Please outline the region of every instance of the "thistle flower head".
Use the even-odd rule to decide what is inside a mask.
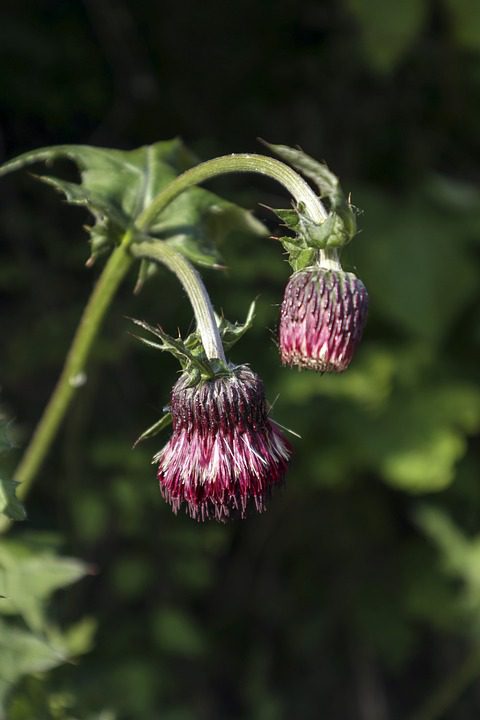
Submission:
[[[202,521],[209,518],[225,521],[233,515],[245,516],[250,500],[261,513],[272,488],[282,482],[290,454],[290,446],[280,431],[268,417],[263,383],[259,377],[246,366],[232,368],[230,373],[192,384],[190,374],[183,373],[172,390],[171,409],[173,432],[169,441],[153,460],[158,463],[158,477],[162,494],[175,513],[184,505],[188,514],[194,519]]]
[[[368,304],[368,295],[364,285],[353,273],[319,267],[308,267],[293,274],[287,284],[281,309],[280,332],[280,355],[283,363],[322,372],[341,372],[347,368],[361,339],[367,316]]]

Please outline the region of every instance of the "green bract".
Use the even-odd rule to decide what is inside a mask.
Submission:
[[[293,235],[279,238],[289,255],[289,261],[295,272],[313,264],[320,250],[340,249],[352,240],[357,231],[355,211],[349,199],[345,197],[337,177],[330,171],[326,165],[315,160],[300,150],[281,145],[271,145],[266,143],[267,147],[312,182],[318,188],[320,200],[327,202],[328,214],[322,223],[313,222],[308,216],[302,203],[297,203],[292,209],[274,209],[275,213],[287,228],[292,231]]]
[[[146,338],[139,337],[142,343],[164,352],[170,352],[179,362],[183,371],[189,374],[192,386],[202,380],[211,379],[218,376],[231,374],[231,365],[217,359],[212,360],[207,357],[198,331],[193,332],[184,340],[180,338],[172,338],[159,327],[154,327],[142,321],[133,319],[134,323],[156,337],[161,342],[154,342]],[[253,302],[250,306],[244,323],[232,323],[224,317],[215,316],[223,347],[227,350],[231,348],[252,326],[255,315],[255,303]],[[135,444],[154,436],[170,425],[172,419],[170,412],[166,412],[161,418],[140,435]]]

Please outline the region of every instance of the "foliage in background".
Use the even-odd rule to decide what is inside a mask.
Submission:
[[[362,349],[348,373],[334,379],[279,368],[274,338],[288,268],[277,243],[235,232],[221,248],[227,275],[205,274],[217,307],[235,321],[245,317],[251,299],[260,293],[254,327],[231,354],[263,375],[277,420],[301,434],[287,486],[264,516],[228,526],[195,526],[163,505],[150,461],[163,436],[131,449],[135,437],[161,414],[177,372],[173,361],[145,351],[132,340],[126,316],[142,317],[172,334],[190,329],[191,311],[176,289],[176,280],[163,272],[133,298],[126,284],[106,324],[87,379],[28,506],[28,523],[0,547],[0,570],[23,564],[48,563],[62,570],[26,608],[17,602],[15,615],[3,614],[0,641],[14,648],[30,643],[30,665],[17,662],[19,683],[8,697],[8,720],[164,720],[316,718],[320,707],[329,719],[402,720],[459,669],[478,643],[479,601],[477,562],[480,521],[479,389],[480,213],[477,166],[480,87],[479,27],[473,1],[384,3],[350,1],[301,4],[244,1],[233,14],[219,0],[208,7],[200,29],[194,3],[168,5],[168,24],[158,3],[123,3],[124,21],[109,1],[67,7],[62,3],[11,10],[0,30],[6,61],[0,69],[0,115],[5,155],[64,141],[132,147],[177,134],[195,142],[201,157],[252,148],[257,135],[299,146],[329,162],[364,213],[357,218],[362,232],[343,257],[370,289],[371,313]],[[3,399],[19,426],[17,445],[25,442],[50,391],[97,269],[84,271],[85,243],[77,225],[91,220],[19,176],[2,181],[0,291],[2,303],[0,373]],[[285,205],[275,189],[250,178],[214,184],[213,189],[248,207]],[[475,718],[480,706],[476,686],[438,718]],[[58,595],[54,590],[92,567],[96,571]],[[78,661],[44,672],[48,667],[87,651],[92,640],[93,649]],[[8,478],[15,451],[0,456]],[[28,538],[29,527],[43,529],[40,538]],[[85,564],[56,556],[59,549]]]

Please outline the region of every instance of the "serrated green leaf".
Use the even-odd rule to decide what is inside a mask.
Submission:
[[[27,544],[3,539],[0,543],[0,596],[0,613],[9,614],[20,614],[32,629],[39,630],[45,626],[45,604],[52,593],[77,581],[90,572],[89,567],[81,561],[73,558],[55,556],[51,551],[37,551],[30,548]]]
[[[288,146],[276,144],[272,144],[264,142],[266,146],[288,164],[313,181],[317,187],[322,198],[329,198],[334,206],[344,198],[343,193],[338,178],[329,169],[327,165],[316,160],[298,148],[293,148]]]
[[[7,695],[18,680],[25,675],[47,671],[65,662],[66,658],[63,645],[58,645],[30,632],[0,621],[0,718],[5,719],[5,700]]]
[[[254,300],[250,306],[245,320],[242,324],[237,322],[233,323],[229,321],[223,316],[220,319],[217,315],[217,323],[220,334],[225,350],[231,349],[245,334],[253,325],[255,314],[255,308],[256,304]]]
[[[195,164],[197,160],[178,138],[129,151],[71,145],[44,148],[24,154],[0,166],[0,176],[36,163],[66,159],[74,162],[80,171],[80,183],[70,182],[49,175],[37,177],[64,194],[68,202],[85,206],[94,215],[95,225],[89,228],[93,258],[117,244],[126,230],[133,227],[138,216],[150,203],[155,195],[179,174]],[[171,242],[190,259],[201,265],[216,267],[220,258],[217,246],[234,230],[257,235],[266,235],[266,228],[247,211],[201,188],[193,188],[183,193],[171,203],[152,225],[151,235]]]
[[[303,248],[289,241],[289,238],[281,238],[282,245],[288,254],[288,261],[294,272],[301,270],[314,264],[318,252],[312,248]]]
[[[137,336],[140,341],[144,344],[164,352],[169,352],[179,361],[184,371],[191,373],[198,373],[198,375],[206,378],[213,377],[214,371],[211,362],[206,356],[199,336],[196,332],[191,334],[185,341],[180,338],[175,339],[169,335],[158,326],[154,327],[143,321],[135,319],[131,319],[134,323],[159,339],[160,343],[154,342],[144,337]]]
[[[276,209],[270,208],[278,217],[286,227],[295,232],[297,231],[300,223],[299,211],[295,208],[289,209]]]

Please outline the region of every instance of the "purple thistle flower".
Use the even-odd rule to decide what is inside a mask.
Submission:
[[[287,284],[281,309],[280,332],[280,349],[281,359],[284,364],[307,368],[322,372],[342,372],[349,366],[357,346],[361,339],[367,316],[368,304],[368,295],[364,284],[352,273],[318,267],[309,267],[293,274]]]
[[[192,387],[188,374],[184,373],[173,387],[171,401],[173,432],[169,441],[153,460],[158,463],[158,477],[162,494],[176,514],[185,502],[187,514],[200,521],[211,518],[224,522],[233,515],[245,517],[248,501],[253,501],[258,512],[263,512],[272,487],[281,483],[285,474],[291,449],[283,435],[268,417],[263,383],[259,376],[245,366],[238,366],[229,374],[202,381]]]

